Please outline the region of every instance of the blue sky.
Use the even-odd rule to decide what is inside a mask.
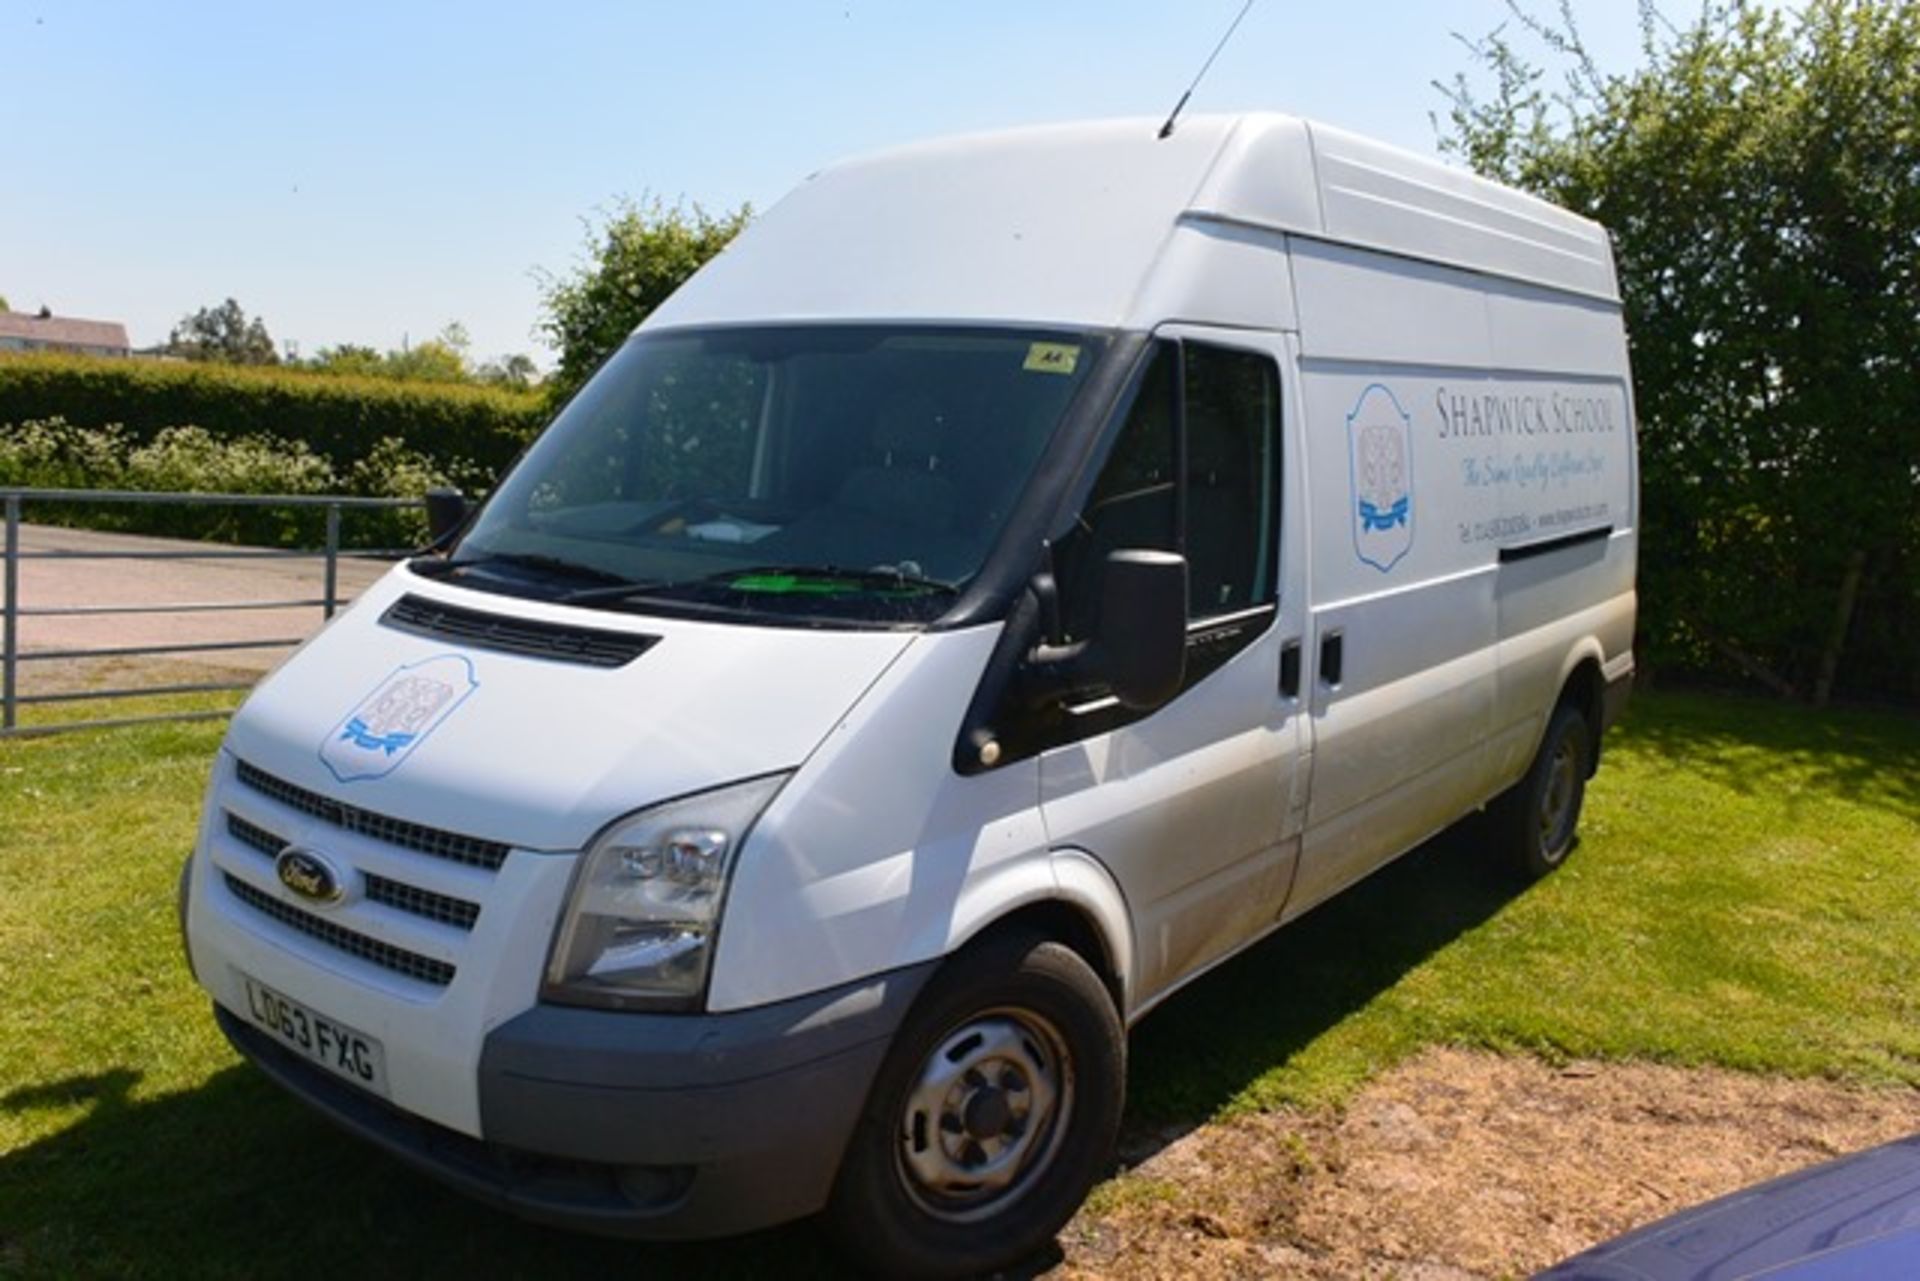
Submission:
[[[888,3],[854,0],[669,4],[151,4],[0,0],[0,80],[12,109],[0,133],[0,293],[15,307],[126,321],[137,345],[160,341],[180,315],[231,295],[305,352],[347,340],[387,347],[463,321],[479,358],[538,348],[536,266],[564,271],[581,253],[583,217],[625,193],[764,207],[812,169],[842,154],[935,134],[1084,117],[1164,114],[1240,5],[1240,0]],[[1451,33],[1483,34],[1505,18],[1503,0],[1259,0],[1188,109],[1272,108],[1313,116],[1423,151],[1435,150],[1429,114],[1444,107],[1432,84],[1466,63]],[[1605,65],[1629,66],[1638,46],[1632,0],[1575,0],[1589,42]]]

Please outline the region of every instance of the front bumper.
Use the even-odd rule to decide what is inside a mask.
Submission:
[[[801,1217],[824,1207],[846,1146],[893,1033],[934,966],[928,963],[775,1005],[724,1014],[662,1015],[537,1006],[488,1033],[480,1062],[481,1140],[409,1114],[322,1071],[216,1003],[215,1016],[232,1045],[280,1084],[347,1129],[463,1192],[531,1220],[612,1235],[665,1240],[730,1235]]]

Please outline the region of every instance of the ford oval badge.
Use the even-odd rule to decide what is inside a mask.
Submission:
[[[275,861],[275,871],[281,883],[298,896],[320,905],[331,905],[339,902],[345,897],[346,885],[344,877],[327,859],[316,851],[302,846],[288,846],[280,852]]]

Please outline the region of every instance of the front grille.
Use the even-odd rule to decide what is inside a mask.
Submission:
[[[454,926],[463,930],[472,930],[482,909],[477,904],[370,873],[363,873],[364,895],[370,901],[381,903],[399,910]],[[276,858],[289,842],[231,812],[226,817],[228,832],[234,839],[270,858]]]
[[[653,635],[594,629],[493,614],[448,604],[409,594],[397,599],[379,618],[382,625],[415,634],[483,648],[601,668],[618,668],[632,661],[662,639]]]
[[[364,892],[367,899],[399,910],[454,926],[463,930],[472,930],[480,912],[479,905],[369,873],[364,873]]]
[[[444,987],[453,981],[456,971],[454,966],[366,936],[282,902],[228,873],[224,877],[226,888],[237,898],[249,906],[291,928],[356,957],[427,984]]]
[[[227,813],[226,818],[227,828],[230,836],[258,852],[275,859],[288,843],[272,833],[232,813]]]
[[[264,772],[242,760],[236,763],[240,783],[280,803],[357,834],[419,852],[492,871],[498,869],[510,850],[506,844],[420,825],[367,811],[315,793]]]

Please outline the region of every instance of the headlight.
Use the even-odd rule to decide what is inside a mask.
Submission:
[[[705,986],[718,919],[734,857],[756,819],[790,775],[779,773],[669,802],[633,814],[606,828],[584,855],[556,935],[543,994],[552,1001],[620,1008],[685,1007],[698,1000]]]

